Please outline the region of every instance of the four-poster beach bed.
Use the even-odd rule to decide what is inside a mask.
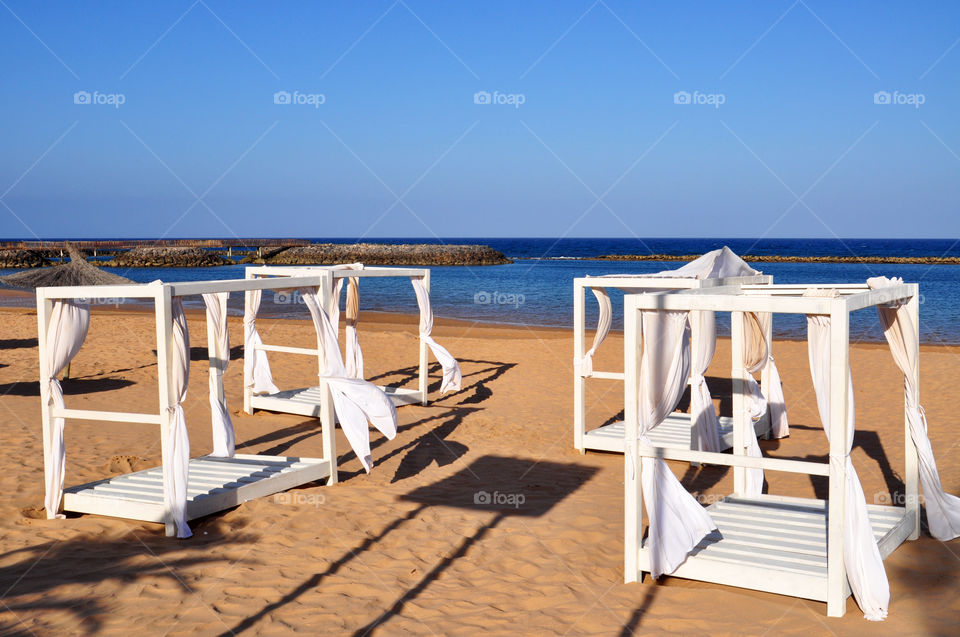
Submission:
[[[752,268],[725,246],[705,254],[678,269],[640,275],[620,274],[574,278],[574,447],[582,453],[588,450],[623,452],[624,422],[619,420],[588,430],[586,420],[587,403],[586,386],[588,379],[624,381],[624,372],[594,370],[592,358],[610,330],[612,319],[612,306],[607,289],[618,289],[628,293],[654,293],[744,284],[771,284],[774,278]],[[730,448],[733,443],[733,420],[729,416],[716,416],[704,375],[713,357],[716,335],[713,312],[699,312],[691,318],[690,346],[696,360],[690,374],[691,400],[690,414],[673,412],[652,435],[655,442],[664,446],[718,451]],[[772,356],[772,324],[767,324],[765,332],[767,354],[758,364],[763,396],[777,396],[775,424],[774,437],[787,436],[787,428],[778,375]],[[594,293],[599,305],[598,324],[591,349],[585,349],[586,337],[585,303],[587,289]],[[767,435],[771,428],[771,413],[757,414],[755,427],[758,435]],[[625,350],[625,361],[630,354]]]
[[[419,356],[417,368],[417,388],[382,386],[383,390],[396,405],[413,404],[428,405],[428,349],[435,355],[443,370],[442,392],[460,389],[461,375],[457,361],[431,337],[433,317],[429,296],[430,284],[430,269],[383,267],[369,267],[358,263],[335,266],[252,266],[245,269],[247,280],[280,279],[287,277],[308,276],[323,276],[328,293],[324,298],[324,307],[336,330],[340,311],[340,298],[343,285],[347,282],[346,329],[346,369],[350,378],[363,378],[363,359],[357,335],[357,323],[359,307],[359,280],[365,278],[408,278],[412,283],[419,307]],[[251,414],[255,409],[325,418],[329,418],[331,413],[323,392],[317,386],[282,390],[274,385],[265,352],[274,352],[315,356],[317,350],[263,343],[253,324],[260,304],[256,291],[249,291],[245,298],[245,360],[251,368],[244,386],[244,411]]]
[[[865,285],[751,285],[695,290],[658,295],[630,294],[625,297],[625,319],[627,408],[625,422],[625,582],[640,581],[644,572],[663,574],[823,601],[830,616],[843,616],[847,597],[852,591],[867,619],[878,620],[886,616],[889,592],[882,560],[907,539],[919,537],[919,485],[923,486],[931,532],[937,539],[950,539],[960,534],[960,500],[942,492],[919,403],[918,285],[873,278]],[[748,413],[750,381],[742,363],[751,338],[757,338],[758,313],[804,313],[808,323],[810,364],[820,416],[830,444],[827,463],[762,457]],[[850,458],[854,429],[853,388],[849,365],[849,315],[856,310],[877,307],[896,363],[905,377],[905,506],[867,505]],[[698,311],[731,311],[733,334],[742,333],[741,347],[734,347],[734,440],[733,455],[655,445],[651,433],[679,401],[689,364],[687,313]],[[667,459],[734,467],[734,494],[704,508],[686,491],[665,463]],[[829,495],[827,501],[762,494],[764,469],[828,477]],[[644,509],[649,524],[647,537],[642,536]]]
[[[330,297],[329,278],[315,274],[311,276],[242,280],[46,288],[37,288],[38,332],[47,518],[59,517],[62,510],[165,523],[167,536],[190,537],[189,521],[253,499],[326,478],[329,485],[337,481],[336,446],[332,417],[336,415],[347,438],[366,470],[371,466],[368,420],[390,439],[397,433],[395,406],[380,389],[363,380],[348,377],[338,348],[336,332],[320,300]],[[229,360],[226,307],[229,292],[298,289],[311,315],[316,332],[320,384],[332,416],[322,423],[323,458],[305,458],[235,453],[233,428],[225,402],[222,377]],[[57,376],[81,349],[91,319],[87,297],[106,297],[154,301],[155,310],[159,407],[155,413],[67,409]],[[162,466],[64,489],[65,450],[64,445],[65,418],[159,425]],[[191,459],[183,405],[187,390],[190,358],[189,336],[181,297],[201,295],[206,305],[210,367],[210,397],[214,450],[210,455]]]

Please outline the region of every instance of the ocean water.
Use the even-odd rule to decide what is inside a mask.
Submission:
[[[653,239],[469,239],[444,239],[452,243],[478,243],[490,245],[516,260],[511,265],[431,267],[431,296],[436,316],[515,325],[568,327],[572,325],[572,278],[588,275],[655,272],[678,267],[683,263],[650,261],[628,262],[589,260],[602,254],[697,254],[726,245],[741,254],[772,255],[960,256],[960,242],[952,240],[847,240]],[[960,344],[960,265],[783,263],[761,262],[751,264],[781,283],[813,283],[862,282],[872,275],[898,276],[921,285],[921,340],[933,344]],[[361,282],[361,310],[412,313],[418,311],[411,286],[406,280],[368,279]],[[243,278],[244,265],[207,268],[107,269],[140,282],[227,279]],[[854,313],[851,324],[851,339],[866,341],[884,340],[874,309]],[[261,310],[264,316],[307,318],[306,308],[284,296],[265,294]],[[804,338],[806,330],[803,316],[775,315],[774,332],[778,338]],[[622,329],[622,294],[611,292],[614,305],[614,329]],[[587,325],[595,324],[597,309],[591,294],[587,298]],[[729,334],[729,315],[718,314],[719,333]],[[231,313],[242,312],[241,294],[230,299]],[[376,239],[385,243],[431,242],[426,239]],[[203,307],[199,300],[188,300],[187,306]],[[33,304],[28,298],[17,304]],[[1,275],[14,270],[0,270]]]

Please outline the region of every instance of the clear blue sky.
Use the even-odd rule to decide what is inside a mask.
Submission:
[[[957,3],[783,1],[638,3],[621,1],[481,2],[372,1],[358,2],[45,2],[2,0],[0,7],[0,237],[294,236],[298,237],[487,236],[959,237],[960,221],[960,7]],[[277,90],[305,100],[324,103],[274,104]],[[480,91],[520,104],[474,103]],[[73,103],[79,90],[104,103]],[[904,103],[874,103],[879,90]],[[675,104],[680,90],[701,103]]]

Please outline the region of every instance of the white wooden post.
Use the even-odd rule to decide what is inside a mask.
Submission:
[[[696,360],[700,345],[700,342],[703,336],[700,332],[700,311],[691,311],[687,312],[690,329],[690,345],[691,364],[690,375],[687,382],[690,393],[690,410],[689,449],[696,451],[700,451],[700,443],[693,412],[693,392],[697,390],[694,384],[697,363]],[[698,467],[701,463],[691,460],[690,467]]]
[[[639,389],[642,335],[641,316],[631,295],[625,295],[624,300],[624,394],[625,398],[624,429],[624,516],[624,581],[628,583],[639,581],[641,574],[639,570],[638,560],[642,534],[642,495],[640,489],[640,461],[638,451],[638,423]]]
[[[732,363],[731,368],[732,394],[733,442],[732,454],[737,455],[745,455],[746,428],[753,426],[750,415],[746,408],[746,389],[744,360],[743,356],[744,316],[743,312],[731,312],[731,351]],[[741,466],[734,466],[734,494],[738,496],[744,495],[746,491],[746,469]]]
[[[913,515],[914,525],[908,539],[913,540],[918,539],[920,531],[919,476],[919,466],[917,450],[911,437],[909,422],[905,417],[905,473],[904,477],[905,489],[905,511],[908,516]],[[912,343],[905,343],[906,347],[912,348],[915,356],[916,365],[911,371],[917,390],[917,400],[919,405],[920,376],[919,363],[919,288],[918,284],[913,284],[914,293],[907,305],[910,320],[913,326],[917,340]]]
[[[330,464],[330,475],[327,481],[328,486],[338,483],[338,466],[336,436],[336,423],[332,395],[326,381],[319,379],[319,386],[321,390],[320,409],[320,418],[322,430],[322,442],[324,457]],[[327,271],[319,288],[320,307],[330,316],[334,303],[339,303],[339,299],[331,299],[334,282],[332,271]],[[325,372],[326,361],[321,358],[324,354],[322,341],[319,334],[317,338],[318,360],[318,370],[320,374]],[[339,347],[338,342],[333,345]],[[338,330],[338,325],[333,327]]]
[[[585,300],[586,288],[575,282],[574,287],[574,364],[573,368],[574,380],[574,446],[581,454],[585,454],[585,386],[586,382],[581,367],[575,362],[582,361],[585,354]],[[625,363],[629,354],[625,347],[624,353]]]
[[[172,418],[171,408],[177,403],[172,393],[172,321],[171,292],[169,287],[161,286],[154,299],[155,305],[157,343],[158,389],[161,435],[161,466],[167,457],[170,443],[169,434]],[[168,538],[176,535],[176,528],[170,511],[165,511],[165,533]],[[167,472],[162,471],[163,497],[172,492],[173,485],[169,483]]]
[[[53,303],[43,295],[42,289],[37,289],[38,342],[38,348],[40,368],[39,382],[42,399],[41,411],[42,433],[42,442],[44,457],[44,485],[49,484],[51,473],[53,469],[49,464],[49,456],[52,444],[51,437],[53,433],[53,423],[50,411],[51,404],[51,397],[49,391],[50,376],[44,374],[45,366],[44,362],[47,358],[47,335],[52,313]],[[59,502],[56,511],[47,513],[56,513],[59,509]]]
[[[429,362],[428,357],[428,346],[424,340],[420,337],[419,342],[419,353],[418,388],[421,395],[421,403],[424,407],[428,405],[428,366]],[[430,294],[430,271],[426,270],[422,278],[423,285],[428,298]]]
[[[847,436],[847,413],[849,369],[849,315],[844,298],[831,301],[830,328],[830,418],[829,481],[827,545],[827,559],[828,579],[827,594],[828,616],[841,617],[846,613],[846,575],[843,553],[844,548],[846,460],[848,443]]]

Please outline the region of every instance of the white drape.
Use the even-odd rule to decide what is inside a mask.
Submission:
[[[747,394],[744,398],[751,420],[757,420],[767,412],[767,401],[753,375],[762,369],[768,360],[768,349],[760,318],[755,313],[745,312],[743,316],[743,331],[740,341],[745,373],[743,375]],[[762,494],[764,475],[763,470],[758,468],[745,468],[745,496],[758,496]],[[760,458],[762,455],[753,425],[751,421],[744,432],[744,447],[747,456]]]
[[[208,354],[210,363],[209,384],[209,398],[211,409],[211,418],[213,449],[211,456],[218,457],[233,457],[235,450],[235,434],[223,391],[223,377],[229,363],[230,353],[229,337],[227,321],[227,301],[230,293],[207,293],[202,295],[206,308],[206,318],[209,330],[213,331],[213,342],[208,344],[210,350]]]
[[[584,355],[582,359],[574,360],[574,365],[580,370],[583,375],[588,376],[592,375],[593,371],[592,360],[595,353],[610,331],[612,319],[612,308],[610,299],[607,291],[603,288],[595,288],[589,288],[596,298],[598,303],[599,309],[598,322],[592,346]]]
[[[244,382],[247,387],[251,387],[254,394],[266,393],[271,394],[279,391],[278,387],[274,384],[266,352],[257,348],[263,343],[256,327],[256,318],[261,302],[262,290],[250,290],[245,293],[245,305],[243,322],[245,334],[244,363]]]
[[[359,314],[359,278],[351,277],[348,282],[345,317],[345,334],[346,338],[345,353],[345,363],[346,373],[349,378],[364,378],[362,351],[359,344],[357,329]]]
[[[89,306],[77,300],[54,300],[47,332],[45,357],[40,359],[41,371],[41,392],[43,403],[56,408],[65,408],[61,384],[57,377],[77,354],[85,339],[89,328]],[[56,417],[51,420],[53,425],[47,447],[48,453],[45,464],[45,500],[46,518],[51,519],[65,517],[58,513],[63,493],[65,470],[64,418]]]
[[[389,439],[393,439],[397,431],[397,415],[393,403],[381,389],[362,379],[348,378],[339,348],[336,331],[326,313],[320,305],[315,291],[310,289],[300,289],[301,294],[313,320],[316,331],[319,351],[320,379],[326,382],[331,392],[336,416],[349,443],[367,472],[371,470],[372,462],[369,438],[368,420]]]
[[[919,474],[925,501],[928,523],[931,535],[940,541],[947,541],[960,536],[960,498],[944,492],[942,487],[928,434],[928,428],[924,411],[919,402],[919,389],[915,383],[913,371],[918,364],[915,347],[919,338],[906,306],[898,304],[894,306],[877,306],[878,311],[891,352],[898,367],[904,374],[906,409],[911,438],[917,450],[919,461]],[[902,284],[902,280],[883,277],[875,277],[867,280],[868,285],[873,289]]]
[[[719,424],[709,389],[706,382],[705,374],[714,356],[716,340],[715,313],[711,311],[695,311],[689,313],[690,328],[697,336],[697,348],[692,354],[691,402],[690,407],[692,421],[699,443],[699,450],[717,452],[721,451]]]
[[[641,457],[641,488],[649,522],[648,544],[650,552],[651,575],[655,578],[674,571],[703,538],[716,527],[708,513],[685,489],[662,458]],[[686,312],[646,311],[642,313],[643,339],[643,351],[641,361],[639,419],[639,443],[651,446],[649,432],[662,423],[675,408],[684,391],[690,371],[689,326]]]
[[[768,348],[767,367],[768,379],[767,398],[770,420],[770,430],[772,438],[781,438],[789,436],[789,426],[781,378],[773,356],[772,349]],[[772,330],[772,313],[766,312],[757,314],[765,339],[769,338]]]
[[[461,388],[462,374],[458,363],[450,353],[436,342],[431,335],[434,318],[428,293],[420,277],[410,277],[416,295],[421,317],[419,328],[419,334],[422,341],[426,343],[442,367],[443,375],[440,392],[444,393],[448,391],[459,391]]]
[[[844,459],[830,458],[831,470],[840,470],[836,462],[844,462],[846,469],[844,518],[843,525],[844,562],[851,590],[866,619],[879,622],[886,617],[890,594],[886,575],[868,514],[865,498],[856,471],[850,458],[855,428],[854,394],[851,375],[848,366],[847,382],[846,429],[845,433],[847,442]],[[821,421],[829,442],[831,429],[830,338],[830,317],[825,315],[807,315],[809,361]]]
[[[180,297],[174,297],[171,304],[172,314],[172,356],[171,367],[172,393],[175,398],[174,404],[168,408],[167,443],[163,459],[163,471],[167,487],[164,491],[165,504],[176,527],[177,538],[189,538],[192,533],[186,521],[186,511],[190,449],[184,411],[182,405],[186,397],[189,378],[190,346],[188,329]],[[165,355],[161,351],[158,356]]]

